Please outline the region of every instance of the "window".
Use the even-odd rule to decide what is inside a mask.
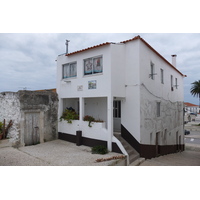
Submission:
[[[175,80],[175,88],[178,89],[178,82],[176,77]]]
[[[161,83],[164,84],[164,70],[162,69],[160,69],[161,75]]]
[[[84,75],[94,74],[98,73],[102,73],[103,71],[103,63],[102,56],[97,56],[99,57],[88,58],[84,60]]]
[[[173,75],[171,75],[171,91],[175,90],[173,88]]]
[[[160,107],[161,103],[159,102],[157,102],[157,117],[160,117],[160,112],[161,114],[160,110],[161,111]]]
[[[155,64],[151,62],[150,64],[151,68],[150,67],[151,72],[149,76],[153,81],[154,79],[154,75],[156,75],[155,72],[154,67],[155,69],[154,65]]]
[[[116,118],[121,118],[121,101],[114,101],[113,104],[113,117]]]
[[[63,66],[63,76],[64,80],[66,78],[76,77],[77,75],[77,63],[75,62],[71,63],[65,64]]]

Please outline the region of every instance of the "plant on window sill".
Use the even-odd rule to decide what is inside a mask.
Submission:
[[[60,121],[62,121],[62,119],[67,121],[67,122],[71,124],[72,122],[72,120],[78,120],[79,118],[79,116],[71,106],[70,108],[66,108],[63,113],[61,117],[60,116]]]
[[[100,123],[103,123],[105,121],[98,119],[99,120],[95,120],[95,118],[91,116],[87,115],[83,118],[83,121],[88,121],[89,122],[88,125],[89,127],[93,127],[91,125],[92,122]]]
[[[88,121],[89,122],[88,125],[89,127],[93,127],[90,125],[92,124],[90,123],[95,121],[95,118],[91,116],[87,115],[83,118],[84,121]]]

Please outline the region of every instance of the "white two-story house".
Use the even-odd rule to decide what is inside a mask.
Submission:
[[[59,98],[59,107],[58,116],[61,117],[65,108],[73,108],[78,115],[78,119],[69,123],[63,120],[58,123],[58,132],[59,138],[72,142],[76,142],[76,137],[77,131],[82,132],[82,144],[90,146],[101,144],[106,145],[109,151],[114,151],[117,149],[123,151],[123,146],[115,136],[114,133],[119,132],[124,139],[143,157],[150,158],[179,151],[184,149],[183,118],[183,81],[184,75],[173,65],[164,58],[143,39],[139,36],[132,39],[118,43],[105,43],[70,53],[58,56],[57,61],[57,91]],[[92,116],[97,122],[92,122],[90,127],[88,122],[83,120],[85,116]],[[174,62],[176,58],[174,54],[173,58]]]

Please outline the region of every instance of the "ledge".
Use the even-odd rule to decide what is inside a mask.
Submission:
[[[11,147],[12,145],[12,143],[8,140],[10,139],[2,139],[4,140],[0,140],[0,148],[7,147]]]

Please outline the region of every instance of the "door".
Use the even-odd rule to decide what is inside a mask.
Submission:
[[[117,100],[113,102],[113,126],[114,132],[121,132],[121,101]]]
[[[39,143],[40,141],[40,134],[39,121],[40,113],[38,112],[32,112],[28,113],[25,113],[25,125],[24,140],[25,146],[34,145]]]
[[[159,148],[159,133],[161,132],[157,132],[156,135],[156,143],[155,141],[156,149],[156,156],[159,156],[160,153]]]
[[[182,150],[181,143],[181,134],[179,137],[179,146],[178,150],[181,151]]]
[[[176,134],[176,150],[178,153],[179,149],[179,144],[178,137],[179,139],[178,133],[177,131]]]

